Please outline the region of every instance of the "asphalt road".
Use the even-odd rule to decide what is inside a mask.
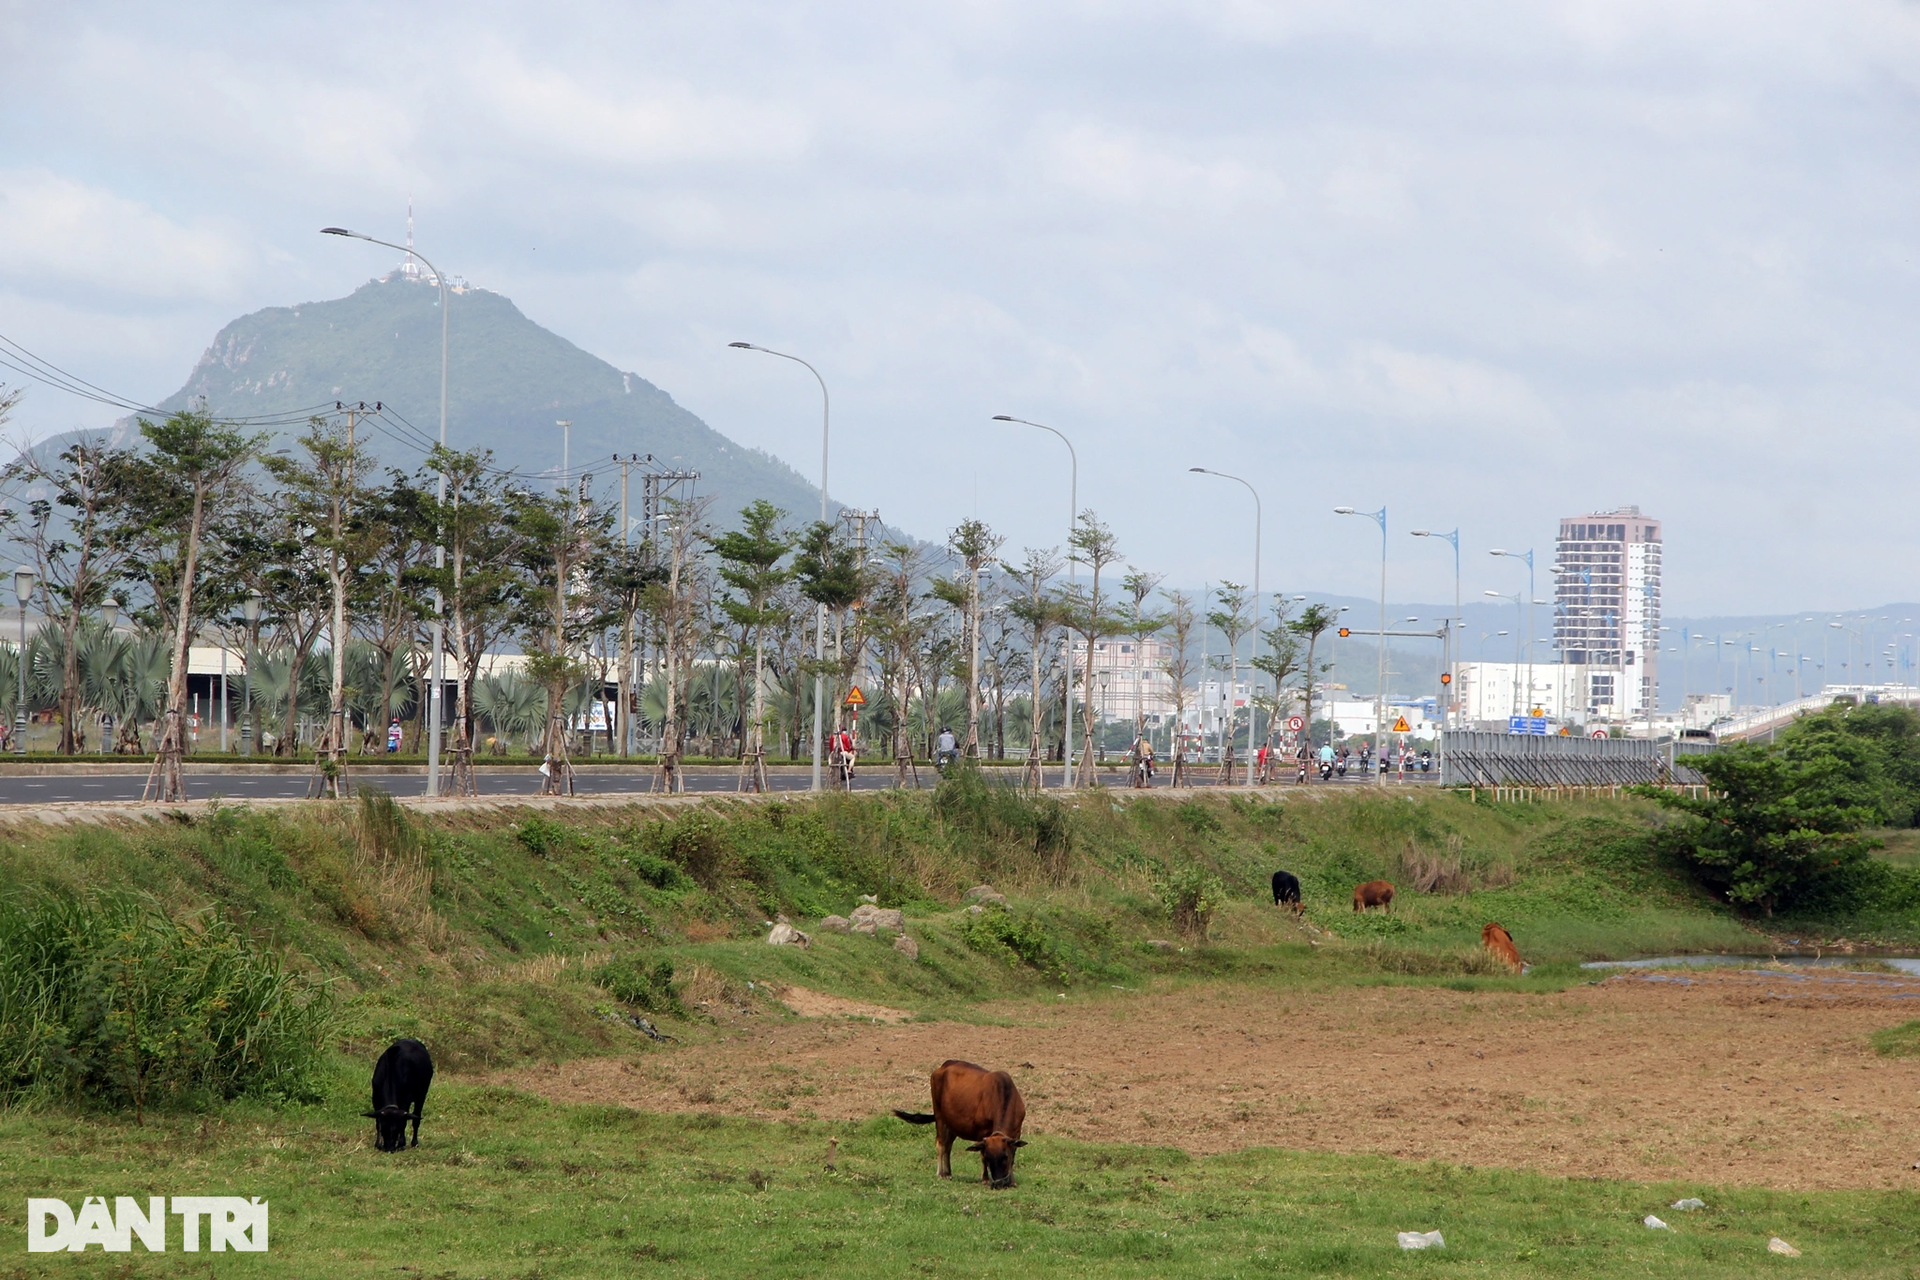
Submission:
[[[0,805],[140,800],[145,783],[145,773],[101,775],[0,775]],[[304,798],[314,785],[312,774],[190,773],[184,778],[188,799]],[[652,775],[637,771],[600,772],[584,769],[575,772],[575,792],[585,795],[626,794],[647,795]],[[534,795],[540,782],[533,770],[513,773],[480,773],[475,778],[482,796]],[[356,775],[349,769],[350,785],[378,786],[403,797],[422,794],[425,779],[420,773]],[[737,790],[736,774],[729,772],[688,774],[685,788],[692,793],[730,793]],[[883,766],[856,774],[856,789],[877,790],[892,787],[892,770]],[[773,773],[770,780],[774,791],[805,791],[811,776],[803,771]],[[1017,771],[995,771],[996,779],[1011,785],[1018,777]],[[1192,780],[1195,787],[1214,786],[1210,770]],[[1124,785],[1123,774],[1102,778],[1110,788]],[[922,767],[921,785],[933,786],[934,772]],[[1366,781],[1354,775],[1332,785],[1350,786]],[[1058,780],[1058,769],[1048,769],[1049,784]],[[1423,777],[1408,781],[1430,782],[1434,779]]]

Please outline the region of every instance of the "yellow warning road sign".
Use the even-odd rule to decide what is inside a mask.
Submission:
[[[857,707],[866,705],[867,700],[860,688],[856,685],[851,687],[844,700],[844,706]]]
[[[1410,725],[1404,716],[1397,718],[1392,731],[1398,733],[1410,732]]]

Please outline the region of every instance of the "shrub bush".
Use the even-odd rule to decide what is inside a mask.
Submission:
[[[1227,902],[1227,891],[1219,876],[1199,864],[1183,863],[1166,871],[1155,880],[1154,892],[1176,927],[1187,937],[1204,938],[1213,916]]]
[[[40,1096],[109,1107],[133,1107],[141,1120],[148,1106],[196,1106],[245,1094],[280,1101],[317,1099],[323,1059],[336,1024],[331,989],[287,972],[280,959],[214,910],[178,921],[143,899],[105,894],[83,898],[44,893],[0,902],[0,1103]]]
[[[996,904],[977,914],[968,915],[961,927],[962,939],[973,949],[988,954],[998,955],[1009,962],[1025,964],[1049,978],[1065,982],[1070,976],[1070,967],[1061,949],[1043,922],[1032,916],[1018,916]]]
[[[671,961],[664,959],[649,962],[639,957],[629,955],[616,957],[593,972],[593,981],[616,999],[658,1013],[684,1014],[681,1000],[673,986],[674,970]]]

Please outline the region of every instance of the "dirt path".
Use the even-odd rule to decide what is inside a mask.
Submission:
[[[504,1080],[557,1099],[766,1117],[864,1118],[896,1106],[924,1106],[928,1070],[950,1056],[1012,1069],[1029,1104],[1028,1134],[1177,1146],[1198,1154],[1266,1145],[1533,1169],[1559,1175],[1692,1180],[1789,1188],[1920,1187],[1920,1059],[1880,1059],[1866,1045],[1870,1031],[1920,1017],[1920,980],[1864,974],[1732,971],[1621,976],[1556,995],[1508,995],[1397,987],[1267,991],[1229,986],[1046,1006],[1016,1002],[982,1011],[1005,1026],[936,1022],[881,1025],[843,1020],[766,1021],[713,1043],[625,1060],[589,1060],[509,1074]]]

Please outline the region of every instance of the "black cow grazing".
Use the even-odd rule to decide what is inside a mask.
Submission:
[[[424,1044],[415,1039],[403,1038],[395,1041],[377,1061],[372,1078],[372,1110],[362,1114],[376,1120],[377,1135],[376,1148],[381,1151],[397,1151],[407,1147],[407,1122],[412,1121],[412,1145],[417,1146],[419,1125],[434,1070],[430,1054]]]
[[[1290,905],[1296,914],[1303,911],[1300,882],[1296,876],[1284,870],[1275,871],[1272,880],[1273,903],[1278,906],[1284,903]]]

